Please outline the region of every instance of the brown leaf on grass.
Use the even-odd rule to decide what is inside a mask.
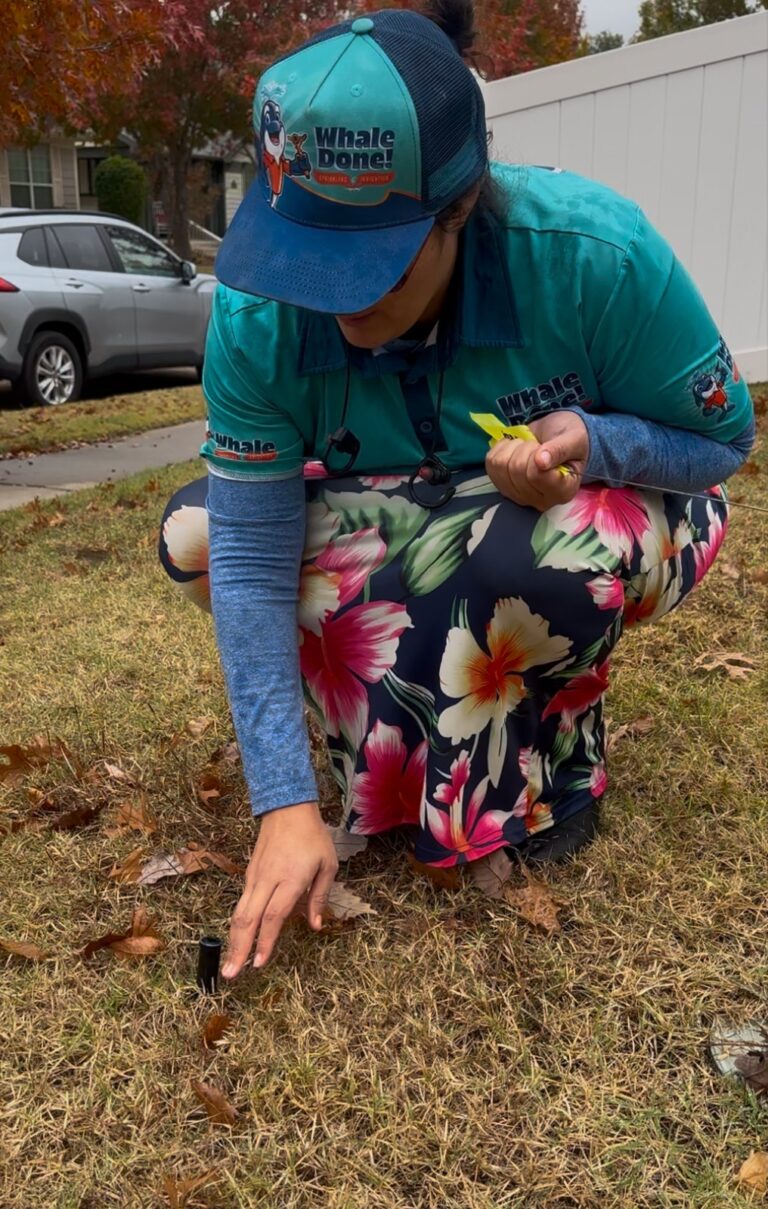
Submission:
[[[78,807],[62,814],[56,818],[51,820],[49,824],[50,828],[57,831],[72,830],[89,825],[97,818],[103,808],[103,802],[95,805]]]
[[[694,667],[705,671],[724,670],[730,679],[746,680],[752,672],[757,671],[757,664],[753,659],[738,652],[720,652],[713,654],[702,654],[694,662]]]
[[[725,576],[735,581],[740,580],[742,572],[740,568],[734,564],[729,562],[719,562],[718,560],[715,564]]]
[[[132,783],[132,778],[119,766],[109,762],[105,761],[103,766],[106,773],[111,779],[127,783]]]
[[[213,723],[214,719],[210,717],[202,717],[200,718],[187,720],[186,729],[189,734],[196,738],[202,736],[210,727]]]
[[[122,862],[115,862],[109,874],[109,878],[120,883],[135,884],[138,880],[146,853],[142,847],[134,849]]]
[[[761,466],[755,460],[751,459],[744,462],[740,468],[735,473],[749,477],[753,477],[761,473]]]
[[[624,737],[646,734],[653,730],[656,721],[650,716],[641,716],[632,722],[623,724],[615,728],[611,726],[609,720],[605,720],[607,733],[606,748],[607,752]]]
[[[519,913],[523,919],[550,935],[560,930],[560,924],[557,917],[561,906],[552,895],[548,887],[534,878],[525,867],[521,866],[527,883],[524,887],[514,888],[508,885],[504,887],[504,897]]]
[[[233,1027],[233,1021],[231,1017],[225,1014],[214,1013],[209,1016],[203,1029],[202,1038],[204,1046],[209,1049],[215,1049],[225,1043],[225,1034]]]
[[[751,578],[753,582],[764,584],[768,583],[768,568],[761,568],[752,573]]]
[[[209,808],[216,803],[221,796],[223,791],[223,785],[219,777],[214,772],[205,772],[201,776],[195,786],[197,797],[204,806]]]
[[[509,880],[513,869],[513,865],[503,848],[499,848],[489,855],[471,862],[469,866],[470,877],[478,888],[488,897],[495,900],[500,900],[504,898],[504,886]]]
[[[223,854],[210,850],[190,841],[186,846],[173,853],[157,853],[145,863],[143,849],[135,849],[122,864],[116,864],[110,872],[110,878],[122,882],[140,885],[152,885],[168,877],[188,875],[204,871],[214,866],[231,875],[238,876],[245,873],[245,867],[233,862]]]
[[[127,830],[136,830],[149,836],[158,830],[156,820],[148,814],[146,795],[142,794],[135,799],[130,799],[118,804],[117,812],[114,824],[106,829],[104,834],[111,838],[121,834]]]
[[[145,906],[135,906],[130,929],[125,933],[109,933],[87,944],[78,952],[82,958],[87,959],[100,950],[108,948],[120,956],[133,957],[149,956],[162,951],[166,946],[149,917]]]
[[[169,1209],[186,1209],[188,1199],[192,1193],[218,1177],[216,1171],[209,1171],[198,1176],[179,1180],[174,1176],[167,1174],[163,1176],[163,1186],[168,1199]]]
[[[0,764],[0,783],[14,784],[34,768],[42,766],[54,760],[60,759],[69,755],[66,745],[59,740],[50,741],[40,734],[34,738],[27,746],[17,744],[7,745],[0,745],[0,755],[6,758],[7,762]]]
[[[211,1123],[227,1125],[233,1125],[238,1117],[238,1112],[221,1091],[209,1083],[201,1081],[193,1081],[192,1086],[195,1093],[205,1108]]]
[[[14,942],[0,938],[0,947],[8,953],[22,957],[32,961],[45,960],[47,956],[39,946],[29,942]]]
[[[737,1057],[734,1062],[735,1068],[753,1090],[759,1094],[768,1093],[768,1047],[763,1050],[757,1049]]]
[[[753,1152],[742,1165],[737,1176],[738,1183],[754,1192],[768,1193],[768,1155],[764,1152]]]
[[[239,745],[233,741],[228,743],[220,745],[212,754],[210,758],[212,763],[221,762],[232,765],[238,764],[240,758]]]
[[[345,930],[338,925],[347,925],[364,914],[378,914],[373,908],[348,888],[343,882],[334,881],[329,890],[328,899],[322,910],[323,932]],[[289,920],[306,920],[308,901],[308,896],[305,892],[299,899],[288,917]]]
[[[460,881],[460,873],[458,867],[438,867],[421,862],[416,859],[412,852],[407,853],[408,862],[414,874],[424,876],[436,886],[443,889],[453,890],[459,887]]]
[[[348,860],[362,852],[367,848],[368,836],[356,833],[349,833],[343,825],[331,826],[327,823],[339,861]]]

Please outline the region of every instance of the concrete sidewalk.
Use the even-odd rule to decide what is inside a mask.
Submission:
[[[37,497],[47,499],[105,482],[114,482],[144,470],[155,469],[196,458],[204,436],[204,421],[198,420],[76,449],[0,461],[0,511],[18,507]],[[205,472],[201,461],[200,475]]]

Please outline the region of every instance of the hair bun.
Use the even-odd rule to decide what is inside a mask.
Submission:
[[[472,48],[476,37],[474,21],[474,7],[473,0],[428,0],[421,11],[439,27],[453,43],[458,53],[464,58]]]

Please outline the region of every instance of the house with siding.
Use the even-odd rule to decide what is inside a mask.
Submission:
[[[37,209],[98,210],[94,179],[97,166],[109,156],[117,154],[139,158],[135,141],[126,133],[122,133],[111,146],[86,140],[52,139],[29,148],[15,147],[0,149],[0,207],[14,206]],[[199,196],[197,219],[199,225],[218,236],[223,235],[254,175],[254,159],[230,140],[224,138],[207,143],[193,157]],[[149,198],[145,225],[162,237],[166,234],[160,202]],[[206,209],[206,197],[209,193],[210,203]]]

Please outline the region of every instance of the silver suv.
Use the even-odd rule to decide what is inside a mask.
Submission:
[[[216,278],[197,272],[192,262],[181,260],[145,231],[122,219],[101,213],[0,209],[0,379],[10,379],[12,400],[31,405],[61,404],[79,398],[85,378],[119,371],[176,366],[202,367],[204,342]]]

